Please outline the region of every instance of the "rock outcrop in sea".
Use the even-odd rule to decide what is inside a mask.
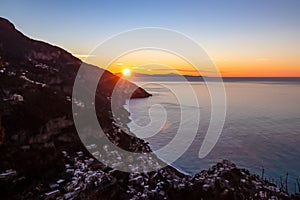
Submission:
[[[274,185],[264,180],[244,169],[239,169],[232,163],[226,160],[192,176],[185,175],[170,166],[159,168],[164,163],[156,157],[141,156],[136,163],[120,152],[92,143],[86,147],[82,144],[76,130],[73,119],[71,98],[74,81],[79,67],[84,63],[61,48],[46,43],[28,38],[16,29],[13,24],[4,18],[0,18],[0,199],[101,199],[291,199],[291,197]],[[119,96],[118,111],[125,120],[130,115],[122,106],[126,98],[143,98],[151,96],[147,92],[132,83],[95,66],[84,64],[89,73],[102,73],[95,97],[95,104],[98,120],[107,138],[116,145],[127,151],[145,153],[152,151],[145,141],[134,136],[112,116],[110,98],[113,91],[117,91]],[[127,165],[134,170],[143,168],[146,161],[158,169],[147,173],[128,173],[120,171],[108,166],[106,162],[99,162],[95,157],[107,158],[107,162],[112,162],[119,165]],[[80,100],[73,100],[77,105],[84,108],[84,104]],[[123,84],[116,84],[121,80]],[[124,91],[122,87],[129,89]]]

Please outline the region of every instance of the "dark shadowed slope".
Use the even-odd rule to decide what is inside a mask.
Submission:
[[[17,176],[10,180],[4,180],[0,178],[1,196],[6,195],[9,200],[11,195],[21,195],[27,191],[33,190],[37,183],[59,176],[65,170],[64,159],[61,151],[66,149],[70,152],[85,151],[85,149],[80,141],[75,128],[72,116],[72,104],[70,100],[72,94],[73,84],[78,70],[83,62],[61,48],[42,42],[30,39],[17,30],[8,20],[0,18],[0,135],[0,173],[10,169],[17,170]],[[113,125],[113,118],[111,114],[109,98],[113,90],[118,91],[119,102],[118,108],[125,118],[129,116],[122,106],[125,98],[129,98],[132,92],[131,98],[139,98],[151,96],[145,90],[102,69],[92,65],[84,64],[88,75],[97,73],[102,74],[98,87],[95,100],[99,122],[111,140],[116,140],[115,130],[117,127]],[[143,141],[136,138],[120,132],[118,138],[123,141],[119,146],[125,149],[140,150],[148,148]],[[138,140],[140,145],[135,145]],[[117,84],[119,80],[123,84]],[[90,88],[84,88],[87,92]],[[85,81],[94,81],[88,79]]]

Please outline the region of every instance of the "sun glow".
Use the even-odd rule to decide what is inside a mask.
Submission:
[[[128,77],[131,76],[131,70],[127,68],[126,68],[122,70],[122,73],[124,77]]]

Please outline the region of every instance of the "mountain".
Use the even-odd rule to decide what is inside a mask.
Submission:
[[[134,81],[141,81],[148,82],[146,81],[152,82],[150,81],[159,82],[164,82],[181,81],[186,81],[191,82],[204,81],[203,76],[202,76],[182,75],[173,73],[167,74],[150,74],[134,73],[129,79],[129,80]],[[121,74],[117,74],[115,75],[122,76]]]
[[[95,105],[99,122],[111,140],[122,139],[121,148],[135,150],[148,148],[143,141],[120,131],[117,137],[116,130],[120,128],[113,124],[114,120],[110,108],[111,104],[110,99],[112,92],[116,92],[119,99],[119,111],[124,118],[128,118],[128,112],[122,106],[126,98],[142,98],[151,96],[146,91],[132,83],[96,66],[86,64],[63,49],[46,43],[28,38],[16,29],[13,24],[4,18],[0,18],[0,153],[0,185],[1,189],[0,197],[4,195],[9,198],[14,195],[21,195],[23,191],[32,190],[36,183],[42,180],[58,176],[65,168],[65,159],[61,152],[67,150],[71,153],[82,151],[89,155],[79,138],[73,122],[71,97],[75,78],[81,65],[86,69],[86,82],[93,82],[88,77],[97,74],[102,74],[95,97]],[[1,175],[5,178],[7,169],[17,172],[17,178],[3,182]],[[84,88],[87,92],[90,88]]]
[[[223,77],[203,76],[183,75],[171,73],[169,74],[149,74],[133,73],[131,77],[127,79],[134,82],[217,82],[221,81],[226,82],[291,82],[298,83],[300,82],[300,78],[298,77]],[[118,76],[122,77],[122,74],[119,73]]]

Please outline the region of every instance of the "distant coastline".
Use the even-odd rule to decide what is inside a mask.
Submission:
[[[163,82],[184,81],[195,82],[212,81],[212,82],[216,81],[220,81],[220,77],[198,76],[173,74],[138,74],[138,73],[133,75],[133,76],[129,78],[130,81],[145,82],[151,81],[158,82],[158,81]],[[275,82],[299,82],[300,84],[300,77],[221,77],[221,80],[225,82],[252,82],[257,81],[264,82],[262,81]],[[120,74],[116,74],[116,75],[121,76]]]

